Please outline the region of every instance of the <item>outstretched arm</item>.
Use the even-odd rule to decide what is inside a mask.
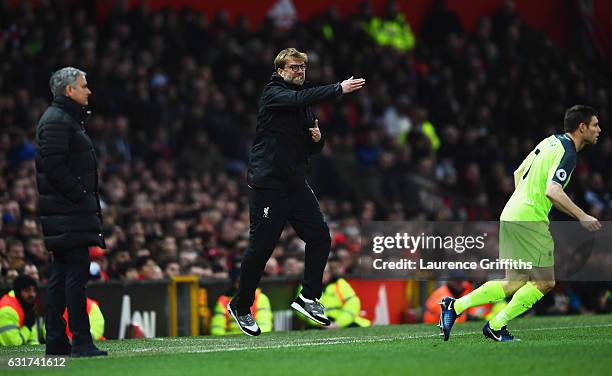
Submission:
[[[339,83],[298,90],[299,91],[284,88],[277,86],[273,86],[263,95],[263,101],[267,107],[272,108],[301,107],[324,100],[333,98],[343,94],[347,94],[361,89],[365,84],[365,79],[355,79],[352,77]]]
[[[325,100],[334,98],[338,96],[342,93],[341,84],[337,83],[333,84],[298,90],[293,90],[278,86],[272,86],[267,89],[263,96],[262,101],[269,109],[276,109],[302,107],[314,103]]]

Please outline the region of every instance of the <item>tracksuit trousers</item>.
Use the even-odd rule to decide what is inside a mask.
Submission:
[[[307,184],[296,191],[292,192],[287,192],[279,190],[249,188],[249,195],[250,234],[249,245],[242,261],[240,283],[238,293],[232,301],[232,307],[237,311],[238,315],[244,315],[249,313],[254,300],[255,291],[258,286],[266,264],[270,257],[288,220],[300,238],[306,243],[305,252],[305,266],[302,295],[306,298],[311,299],[320,298],[322,291],[322,276],[330,252],[331,240],[328,227],[324,220],[318,201],[312,190]]]

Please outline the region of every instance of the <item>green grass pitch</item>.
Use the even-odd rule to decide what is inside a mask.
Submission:
[[[484,338],[481,332],[482,322],[457,323],[449,342],[443,342],[439,336],[437,327],[429,325],[404,325],[338,330],[321,330],[265,334],[256,338],[244,336],[163,338],[140,340],[110,341],[99,343],[100,347],[109,351],[111,355],[105,358],[68,359],[64,369],[36,368],[8,368],[7,363],[9,357],[43,356],[43,346],[0,348],[0,375],[30,374],[35,375],[99,375],[110,376],[137,375],[309,375],[366,375],[370,376],[405,375],[612,375],[612,315],[593,316],[531,317],[514,320],[511,324],[511,332],[522,341],[513,343],[495,343]]]

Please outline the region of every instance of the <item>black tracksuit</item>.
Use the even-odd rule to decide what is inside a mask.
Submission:
[[[47,249],[53,253],[52,271],[47,288],[46,321],[47,337],[47,351],[53,353],[69,351],[70,347],[65,333],[66,327],[63,317],[64,309],[68,308],[69,325],[73,336],[72,351],[77,352],[90,350],[93,346],[86,306],[85,286],[89,278],[89,246],[105,247],[102,231],[102,219],[98,191],[98,174],[96,158],[92,141],[86,133],[84,126],[87,116],[84,108],[68,97],[62,95],[55,98],[38,123],[36,134],[37,151],[36,160],[37,183],[39,196],[38,209]]]
[[[275,73],[264,89],[260,99],[256,135],[251,150],[247,178],[249,189],[250,221],[250,242],[241,265],[241,277],[239,291],[232,303],[239,315],[247,314],[254,300],[255,292],[266,264],[288,220],[306,245],[304,280],[302,294],[307,298],[320,298],[322,291],[322,276],[330,250],[331,239],[317,200],[306,179],[309,156],[320,152],[324,143],[323,137],[318,143],[312,141],[309,129],[314,127],[314,113],[308,105],[340,96],[342,92],[339,83],[310,88],[289,83]]]

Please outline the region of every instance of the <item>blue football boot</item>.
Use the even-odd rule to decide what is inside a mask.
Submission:
[[[455,311],[454,308],[455,299],[451,297],[444,297],[439,304],[440,304],[441,308],[440,318],[439,322],[440,334],[444,339],[444,341],[448,341],[450,334],[452,328],[458,316]]]
[[[497,342],[502,342],[519,341],[519,339],[514,338],[514,336],[508,332],[506,325],[499,330],[495,330],[491,328],[488,321],[483,328],[483,333],[485,337],[493,340]]]

